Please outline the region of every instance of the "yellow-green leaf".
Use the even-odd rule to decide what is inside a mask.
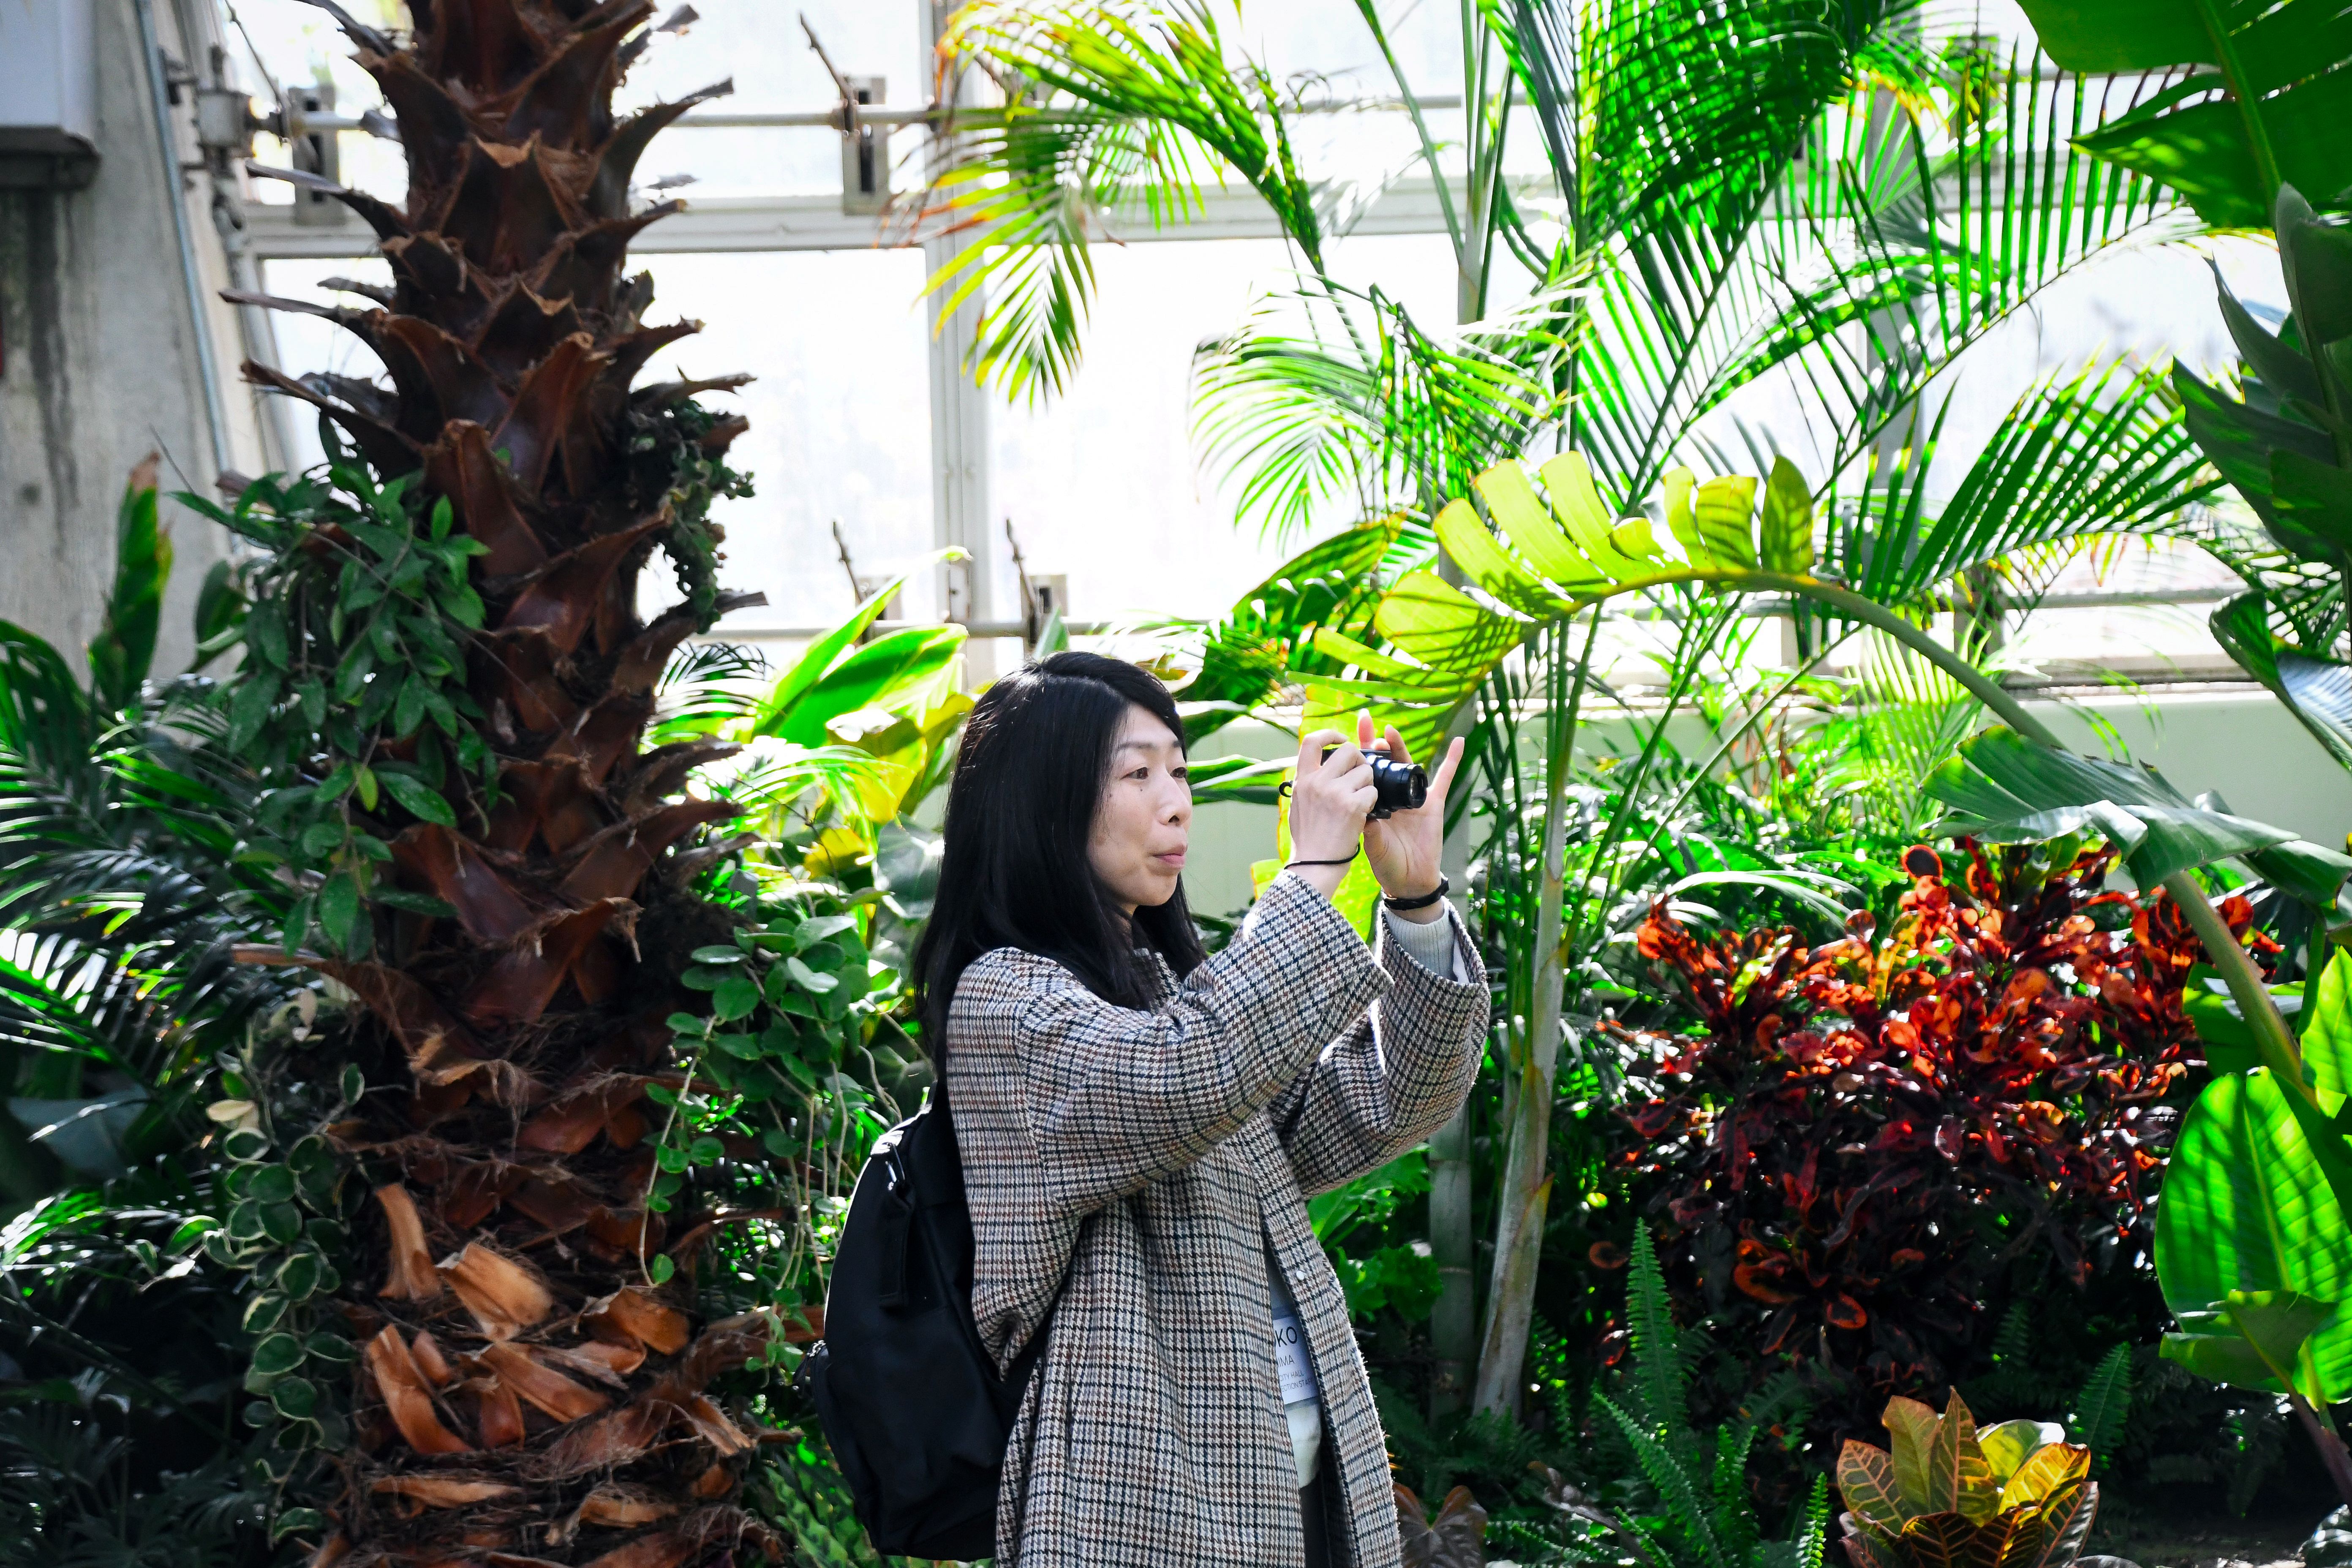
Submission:
[[[1410,684],[1427,679],[1431,672],[1420,667],[1402,662],[1328,627],[1317,627],[1310,641],[1318,652],[1364,671],[1366,675]]]
[[[1995,1480],[2005,1485],[2032,1453],[2056,1439],[2045,1434],[2042,1422],[2021,1418],[1998,1424],[1979,1433],[1979,1443]]]
[[[2007,1479],[1999,1496],[1999,1507],[2003,1510],[2042,1501],[2065,1485],[2088,1477],[2092,1451],[2085,1447],[2059,1443],[2042,1447],[2029,1456]]]
[[[1776,457],[1765,489],[1759,526],[1761,564],[1768,571],[1801,574],[1811,571],[1813,560],[1811,490],[1800,472],[1786,457]]]
[[[1664,475],[1662,482],[1666,519],[1670,533],[1682,545],[1687,558],[1696,565],[1714,564],[1714,559],[1697,528],[1693,501],[1697,480],[1690,469],[1678,467]]]
[[[1523,468],[1515,461],[1500,464],[1474,478],[1472,483],[1496,525],[1534,569],[1570,594],[1600,586],[1605,574],[1563,531],[1554,513],[1537,495]]]
[[[1617,521],[1600,495],[1589,464],[1581,454],[1570,452],[1548,460],[1539,470],[1556,518],[1575,545],[1599,571],[1614,582],[1644,574],[1643,563],[1618,552],[1610,537]]]
[[[1956,1387],[1951,1394],[1929,1452],[1928,1482],[1932,1498],[1950,1497],[1949,1505],[1972,1521],[1984,1521],[1998,1512],[2000,1492],[1976,1436],[1972,1415]]]
[[[1375,626],[1387,640],[1433,670],[1473,673],[1481,678],[1495,659],[1523,639],[1525,627],[1483,606],[1425,568],[1407,574],[1384,597],[1375,616]]]
[[[1696,527],[1710,553],[1719,563],[1752,568],[1759,564],[1754,540],[1756,479],[1749,476],[1731,476],[1713,479],[1699,487],[1695,509]]]
[[[1621,521],[1609,533],[1610,542],[1622,555],[1647,563],[1657,562],[1663,558],[1664,552],[1654,537],[1650,521],[1643,517],[1633,517]]]
[[[1892,1466],[1906,1517],[1952,1509],[1950,1500],[1937,1501],[1929,1479],[1929,1454],[1940,1424],[1932,1408],[1920,1402],[1901,1396],[1890,1399],[1882,1418],[1890,1435]]]
[[[1474,583],[1502,603],[1531,616],[1547,618],[1571,613],[1571,607],[1553,595],[1545,583],[1519,562],[1494,537],[1468,502],[1458,499],[1441,510],[1434,522],[1434,531],[1444,552]]]

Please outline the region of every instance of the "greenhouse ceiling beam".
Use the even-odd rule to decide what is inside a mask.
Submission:
[[[859,249],[911,247],[916,237],[887,216],[842,214],[838,195],[827,194],[766,197],[712,197],[691,201],[683,211],[651,226],[631,241],[632,255]],[[375,255],[373,233],[357,220],[333,228],[297,226],[289,205],[247,203],[243,211],[253,253],[258,259],[341,259]],[[1204,193],[1201,207],[1191,222],[1160,230],[1142,221],[1111,224],[1109,238],[1126,243],[1283,237],[1280,225],[1255,192],[1237,186]],[[1349,232],[1354,235],[1440,234],[1445,228],[1433,182],[1423,178],[1401,182],[1380,195]],[[1549,189],[1548,180],[1521,181],[1520,195],[1540,198]]]

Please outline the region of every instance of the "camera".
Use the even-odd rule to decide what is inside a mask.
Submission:
[[[1385,819],[1396,812],[1418,809],[1426,802],[1428,775],[1423,766],[1393,761],[1381,752],[1367,751],[1364,754],[1372,770],[1377,802],[1369,816],[1376,819]],[[1326,761],[1336,748],[1327,748],[1322,755]]]

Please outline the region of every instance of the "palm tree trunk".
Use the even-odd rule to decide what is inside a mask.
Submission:
[[[1549,1140],[1562,1016],[1565,974],[1562,951],[1568,758],[1557,744],[1546,761],[1546,806],[1540,853],[1534,998],[1528,1027],[1508,1068],[1517,1084],[1506,1130],[1507,1151],[1496,1194],[1496,1241],[1473,1401],[1478,1414],[1517,1414],[1549,1192]],[[1555,732],[1572,738],[1573,722],[1554,722]]]
[[[697,99],[615,120],[613,93],[655,18],[651,0],[412,0],[413,31],[397,40],[334,10],[396,114],[410,173],[405,207],[331,188],[380,234],[394,286],[358,289],[380,307],[331,312],[385,362],[394,385],[247,370],[341,425],[383,479],[404,475],[477,551],[467,570],[478,603],[462,682],[473,715],[447,726],[468,765],[364,804],[365,826],[391,849],[376,887],[407,904],[362,906],[344,956],[295,955],[355,995],[348,1027],[299,1071],[349,1084],[332,1144],[363,1176],[330,1290],[359,1344],[350,1426],[326,1428],[334,1493],[320,1499],[318,1563],[591,1563],[653,1568],[719,1561],[771,1537],[735,1503],[756,1439],[704,1392],[764,1345],[760,1320],[700,1321],[693,1250],[718,1217],[653,1194],[663,1109],[683,1092],[671,1026],[685,950],[732,930],[669,852],[734,808],[678,796],[689,770],[729,748],[640,748],[670,652],[732,604],[707,577],[710,544],[676,484],[686,462],[715,464],[744,422],[685,413],[688,395],[740,380],[633,390],[638,367],[696,325],[647,326],[651,279],[624,278],[625,243],[672,207],[633,204],[633,168],[651,136]],[[636,574],[657,544],[695,572],[687,604],[646,625],[636,613]],[[422,733],[413,717],[372,721],[362,762],[412,755]],[[320,1086],[295,1083],[278,1108],[289,1119]]]

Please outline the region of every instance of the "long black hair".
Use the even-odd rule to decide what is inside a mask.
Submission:
[[[1120,1006],[1145,1007],[1150,1001],[1148,965],[1135,952],[1139,942],[1157,952],[1179,976],[1189,974],[1205,957],[1181,885],[1162,905],[1139,907],[1130,921],[1092,870],[1088,843],[1129,707],[1141,707],[1163,722],[1181,744],[1184,731],[1174,700],[1160,679],[1134,665],[1090,653],[1066,651],[1023,668],[994,683],[977,701],[966,723],[950,789],[944,826],[944,853],[931,915],[916,947],[911,965],[927,1050],[942,1060],[946,1018],[956,984],[969,963],[987,952],[1010,945],[1066,964],[1096,994]]]

